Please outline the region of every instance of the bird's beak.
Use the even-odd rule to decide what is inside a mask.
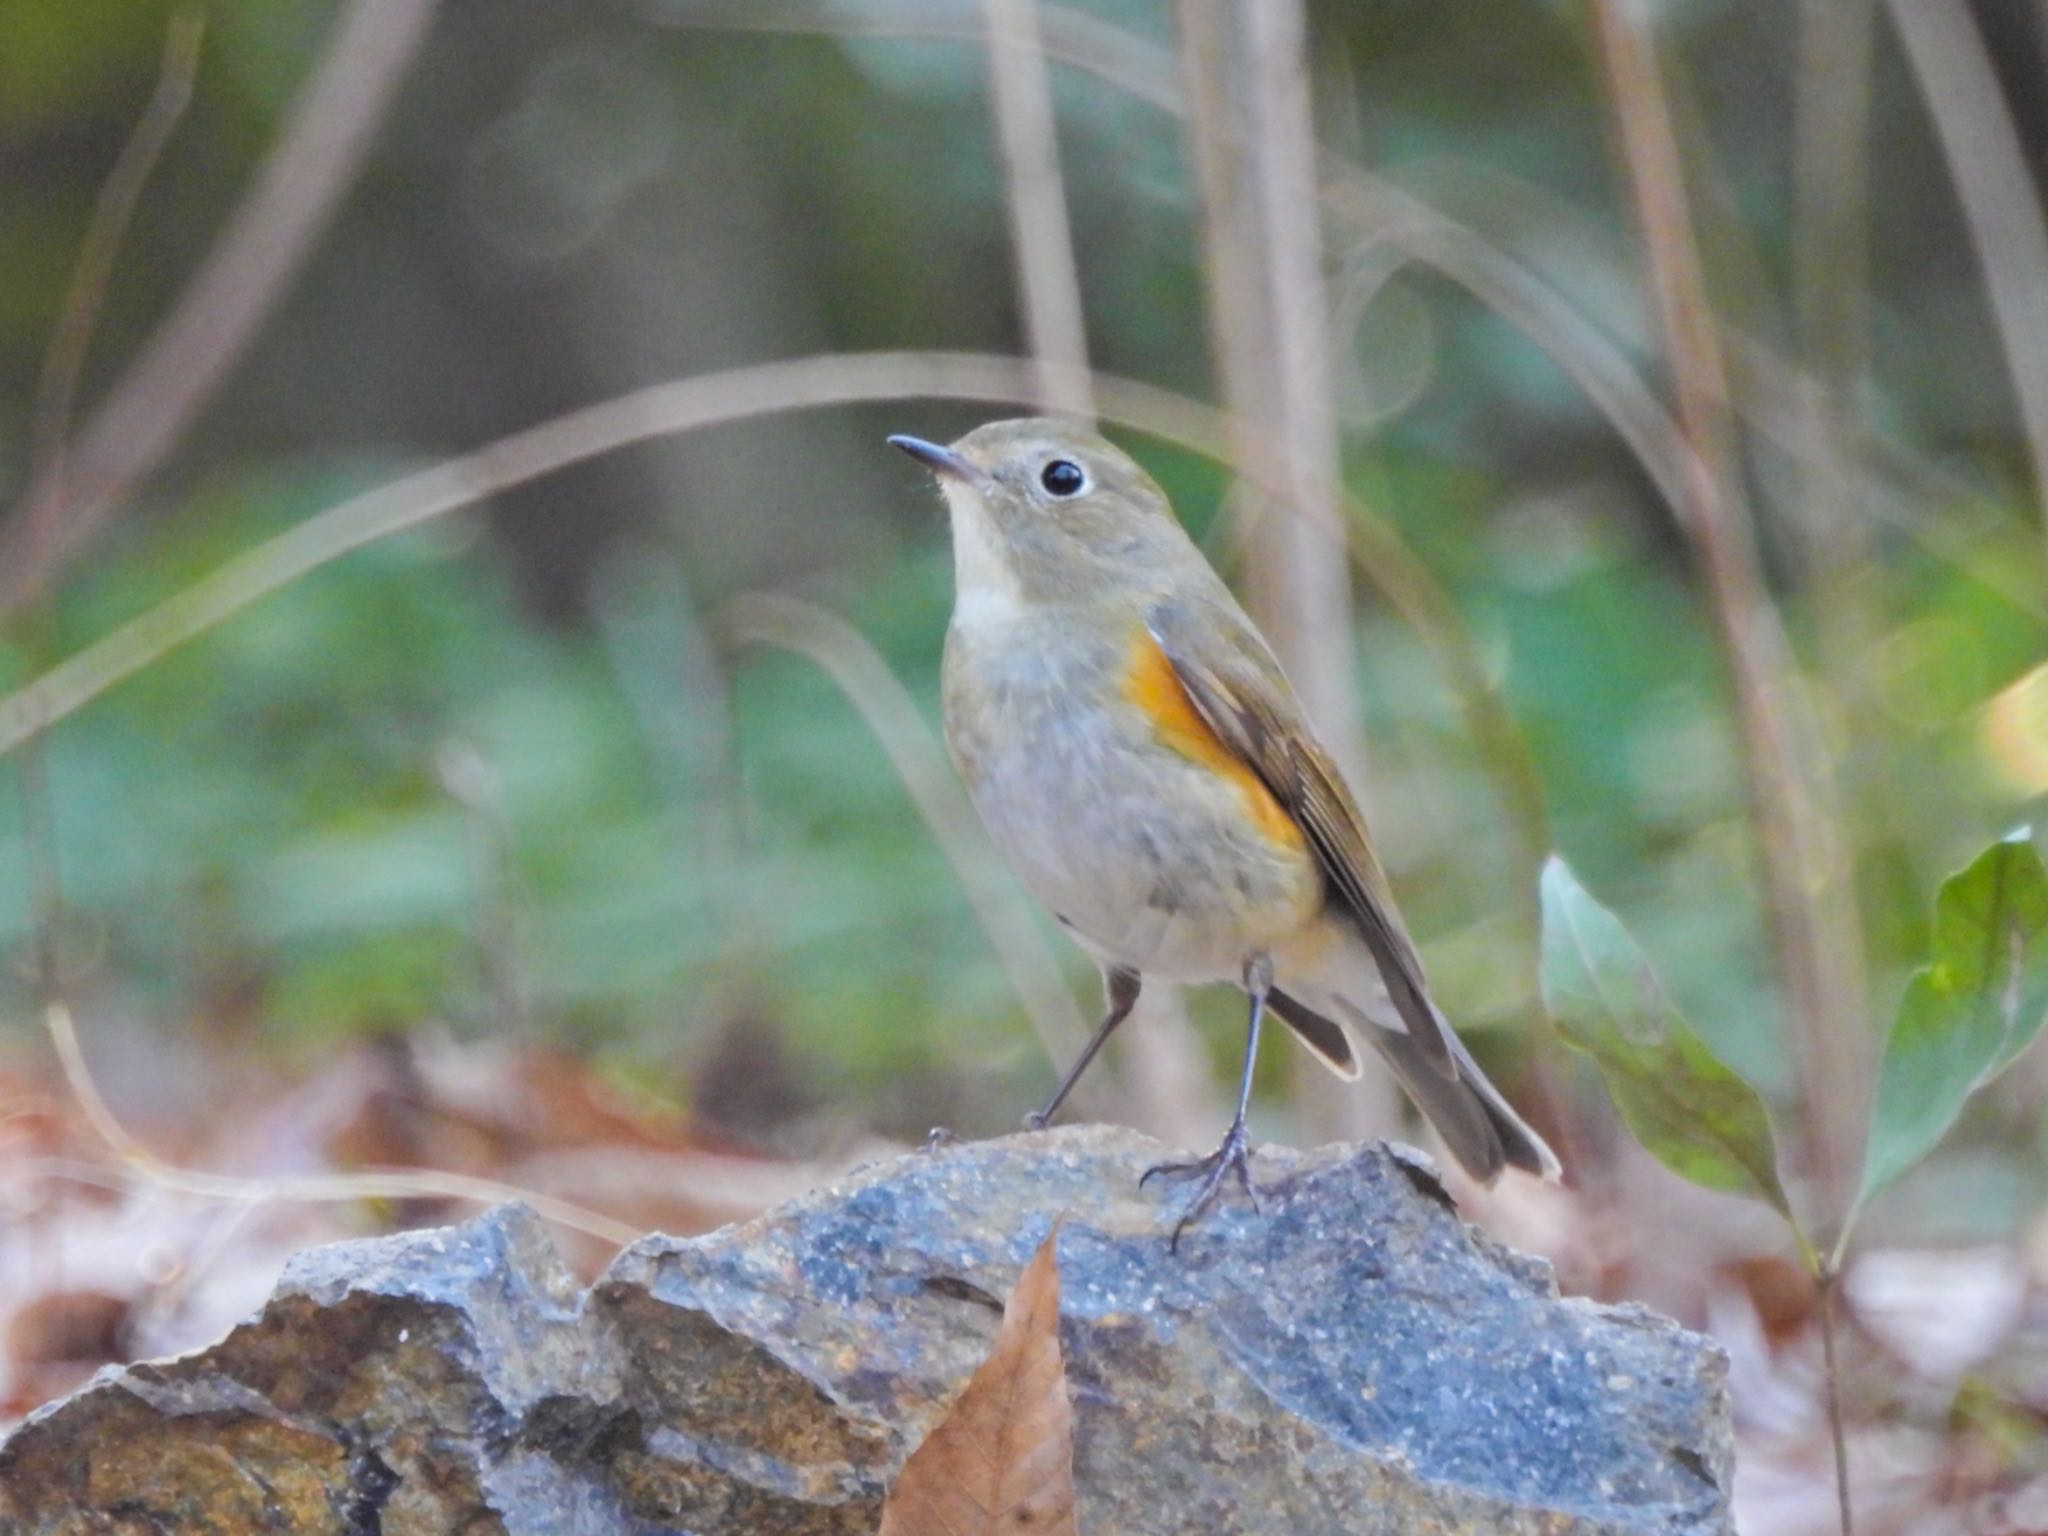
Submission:
[[[970,483],[977,483],[984,478],[978,467],[953,450],[910,435],[896,434],[886,440],[937,474]]]

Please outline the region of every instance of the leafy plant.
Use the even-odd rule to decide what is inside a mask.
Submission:
[[[1942,884],[1937,896],[1927,961],[1908,982],[1883,1055],[1858,1192],[1842,1217],[1833,1250],[1824,1256],[1810,1240],[1782,1185],[1768,1110],[1758,1092],[1712,1054],[1666,997],[1647,959],[1616,916],[1590,897],[1561,858],[1552,857],[1543,874],[1542,986],[1545,1004],[1567,1040],[1594,1060],[1625,1121],[1647,1150],[1682,1176],[1707,1187],[1761,1197],[1786,1217],[1818,1288],[1843,1529],[1849,1530],[1846,1461],[1831,1297],[1858,1217],[1873,1198],[1935,1150],[1959,1118],[1970,1097],[2013,1063],[2039,1035],[2048,1012],[2048,874],[2028,828],[1998,841]]]
[[[2027,828],[1998,841],[1941,884],[1924,965],[1911,974],[1883,1055],[1858,1192],[1842,1220],[1833,1261],[1844,1254],[1856,1219],[1873,1199],[1937,1148],[1974,1094],[2011,1065],[2038,1037],[2048,1016],[2048,872]],[[1761,1197],[1798,1225],[1779,1174],[1768,1109],[1756,1090],[1716,1058],[1666,996],[1649,962],[1619,919],[1588,894],[1562,859],[1552,858],[1542,877],[1544,1004],[1568,1041],[1594,1060],[1628,1125],[1644,1146],[1675,1172],[1706,1187]]]
[[[1616,916],[1590,897],[1561,858],[1551,858],[1542,875],[1544,1003],[1567,1040],[1596,1062],[1626,1123],[1644,1146],[1674,1171],[1702,1186],[1762,1198],[1792,1220],[1790,1204],[1777,1169],[1776,1149],[1767,1107],[1755,1089],[1715,1057],[1667,996],[1647,958]]]
[[[1913,973],[1906,987],[1883,1057],[1861,1181],[1840,1241],[1845,1246],[1855,1217],[1879,1193],[1932,1152],[1958,1120],[1969,1098],[2003,1072],[2037,1038],[2048,1015],[2048,875],[2029,829],[2023,828],[2000,840],[1944,883],[1938,891],[1927,963]]]

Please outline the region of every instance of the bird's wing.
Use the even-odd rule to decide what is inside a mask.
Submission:
[[[1220,741],[1255,773],[1304,833],[1329,884],[1353,919],[1382,973],[1391,1000],[1419,1051],[1448,1077],[1458,1074],[1445,1027],[1430,1001],[1420,960],[1399,916],[1387,879],[1367,840],[1362,815],[1332,762],[1310,733],[1299,705],[1277,662],[1242,614],[1211,601],[1165,600],[1148,610],[1147,627],[1198,714]]]

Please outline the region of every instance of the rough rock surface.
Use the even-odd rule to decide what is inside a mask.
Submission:
[[[954,1147],[872,1166],[756,1221],[690,1241],[652,1237],[627,1250],[589,1294],[578,1293],[533,1215],[509,1206],[457,1227],[313,1250],[293,1262],[268,1307],[210,1350],[115,1371],[28,1421],[0,1450],[0,1531],[28,1533],[691,1533],[695,1536],[847,1536],[874,1531],[885,1484],[989,1347],[1003,1297],[1056,1216],[1082,1530],[1089,1536],[1365,1533],[1727,1533],[1732,1464],[1723,1359],[1712,1345],[1645,1310],[1558,1299],[1543,1265],[1502,1250],[1460,1223],[1425,1168],[1381,1147],[1259,1154],[1263,1215],[1228,1200],[1169,1254],[1164,1236],[1182,1192],[1138,1191],[1137,1174],[1163,1150],[1135,1134],[1092,1126]]]

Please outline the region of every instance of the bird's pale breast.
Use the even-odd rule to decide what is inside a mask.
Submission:
[[[944,708],[947,739],[979,812],[1025,886],[1102,959],[1184,981],[1236,980],[1246,956],[1300,930],[1322,906],[1322,882],[1299,829],[1255,776],[1209,731],[1138,617],[1028,605],[958,610],[947,643]]]

